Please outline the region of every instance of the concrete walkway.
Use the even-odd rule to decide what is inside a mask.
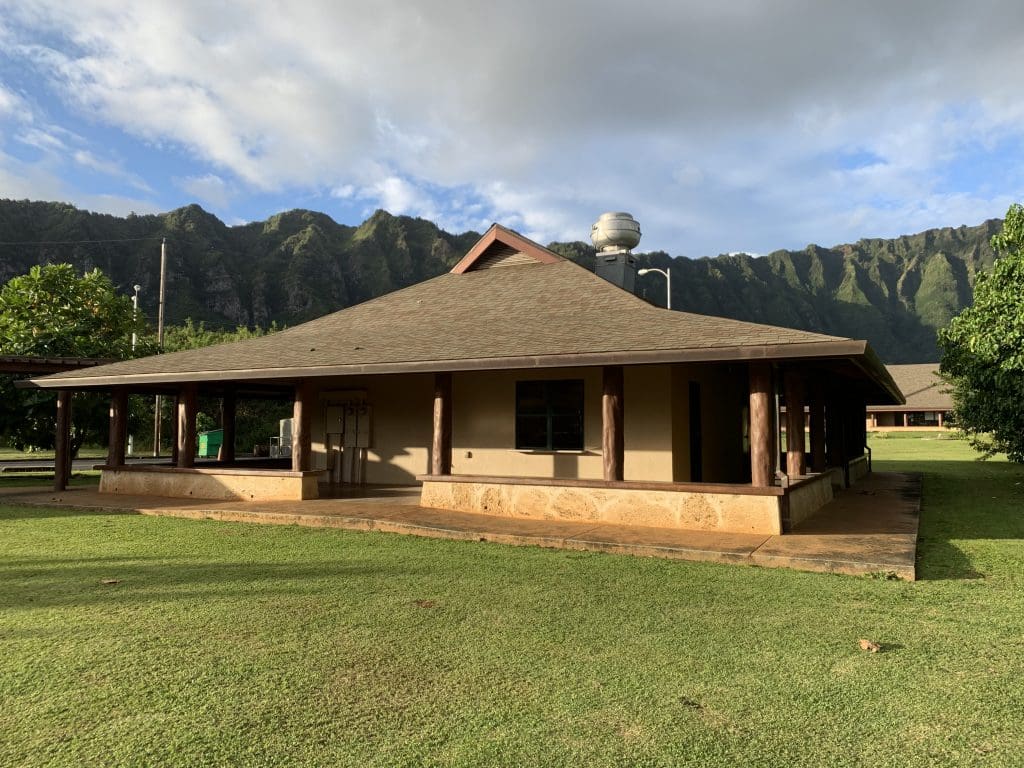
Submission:
[[[91,489],[70,489],[62,494],[36,488],[0,489],[0,503],[125,512],[197,519],[384,531],[438,538],[597,551],[859,575],[876,573],[914,580],[921,487],[919,475],[876,472],[842,493],[821,511],[784,536],[773,536],[634,527],[571,521],[516,519],[418,507],[418,489],[380,488],[361,498],[328,498],[299,502],[225,502],[104,494]]]

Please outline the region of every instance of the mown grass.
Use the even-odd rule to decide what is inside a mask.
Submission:
[[[54,480],[53,470],[34,472],[0,473],[0,489],[6,488],[36,486],[53,486]],[[91,470],[75,471],[71,476],[69,486],[74,487],[83,487],[98,486],[100,472]]]
[[[23,766],[136,765],[469,765],[920,766],[1020,765],[1024,748],[1023,545],[1021,468],[1005,463],[976,463],[962,444],[949,441],[874,441],[876,469],[925,471],[920,580],[916,583],[361,533],[7,507],[0,511],[0,764]],[[860,637],[882,643],[882,653],[860,651]]]
[[[0,446],[0,461],[25,460],[37,460],[41,462],[54,459],[55,454],[52,449],[48,450],[21,451],[7,446]],[[77,454],[77,458],[86,459],[102,459],[106,457],[106,447],[83,446]]]

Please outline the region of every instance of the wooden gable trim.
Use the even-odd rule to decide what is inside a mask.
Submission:
[[[529,256],[538,262],[544,264],[552,264],[564,260],[560,256],[515,232],[494,223],[489,229],[455,267],[451,270],[451,274],[462,274],[470,270],[481,260],[492,245],[497,242],[515,249]]]

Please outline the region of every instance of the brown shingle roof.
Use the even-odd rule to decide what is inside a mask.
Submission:
[[[886,368],[906,398],[906,406],[869,406],[870,410],[919,411],[948,411],[953,409],[952,398],[938,374],[939,363],[887,365]]]
[[[88,371],[73,371],[36,381],[40,386],[57,387],[62,383],[89,386],[225,379],[266,379],[358,373],[684,361],[825,356],[844,357],[870,355],[865,342],[803,331],[658,308],[565,259],[531,243],[546,254],[544,261],[450,273],[265,337],[121,362]],[[492,228],[499,236],[490,240],[501,248],[504,229]]]

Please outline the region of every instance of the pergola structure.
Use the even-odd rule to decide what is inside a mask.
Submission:
[[[96,358],[56,357],[16,355],[1,355],[0,360],[0,374],[31,376],[47,375],[103,365],[114,362],[110,359]],[[55,474],[54,487],[59,492],[65,490],[71,474],[70,438],[71,426],[71,390],[58,390],[56,404]]]

